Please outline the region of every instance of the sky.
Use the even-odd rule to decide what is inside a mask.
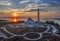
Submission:
[[[36,18],[37,16],[37,9],[40,9],[40,14],[41,12],[40,17],[43,18],[49,18],[47,17],[51,18],[49,17],[53,18],[51,17],[55,18],[53,17],[60,18],[60,0],[0,0],[0,18],[6,18],[10,18],[12,14],[15,12],[17,12],[18,16],[19,14],[20,19],[26,19],[28,17]],[[11,15],[10,12],[13,12]],[[10,13],[5,13],[8,12]],[[3,12],[3,13],[2,14],[2,12]],[[23,16],[25,17],[22,17]],[[9,17],[9,16],[10,16],[10,17]]]

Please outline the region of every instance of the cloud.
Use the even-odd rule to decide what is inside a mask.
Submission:
[[[30,4],[32,3],[28,4],[27,5],[25,8],[22,9],[24,10],[20,9],[23,11],[28,11],[26,12],[31,11],[33,11],[31,12],[38,10],[36,9],[41,9],[41,11],[48,11],[46,12],[51,11],[53,11],[57,13],[60,12],[60,4],[59,6],[60,3],[52,3],[50,4],[46,3],[34,4]]]
[[[46,3],[42,3],[40,4],[28,4],[28,7],[34,7],[32,8],[36,7],[34,8],[43,7],[48,7],[50,5]]]
[[[13,1],[11,0],[0,0],[0,11],[11,11],[9,10],[13,9],[17,7]]]
[[[40,10],[44,9],[43,10],[49,6],[49,4],[45,3],[46,4],[42,3],[40,4],[26,4],[28,5],[24,8],[20,10],[25,11],[36,11],[38,9],[42,9]]]
[[[31,0],[24,0],[22,1],[18,2],[21,4],[23,4],[29,2]]]
[[[28,2],[33,3],[38,3],[39,0],[22,0],[24,1],[20,1],[19,4],[30,3]]]
[[[0,1],[0,5],[9,5],[7,6],[11,5],[11,3],[7,1]]]

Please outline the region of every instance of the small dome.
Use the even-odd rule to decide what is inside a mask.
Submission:
[[[29,17],[27,20],[29,21],[33,21],[32,18]]]

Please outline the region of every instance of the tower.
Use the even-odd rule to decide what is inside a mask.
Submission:
[[[39,23],[40,19],[40,15],[39,17],[40,13],[40,10],[38,9],[37,19],[39,20],[37,20]]]

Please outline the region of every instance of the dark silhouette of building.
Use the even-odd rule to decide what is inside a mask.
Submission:
[[[40,10],[38,8],[38,20],[37,20],[39,23],[40,19],[40,15],[39,17],[40,13]]]

